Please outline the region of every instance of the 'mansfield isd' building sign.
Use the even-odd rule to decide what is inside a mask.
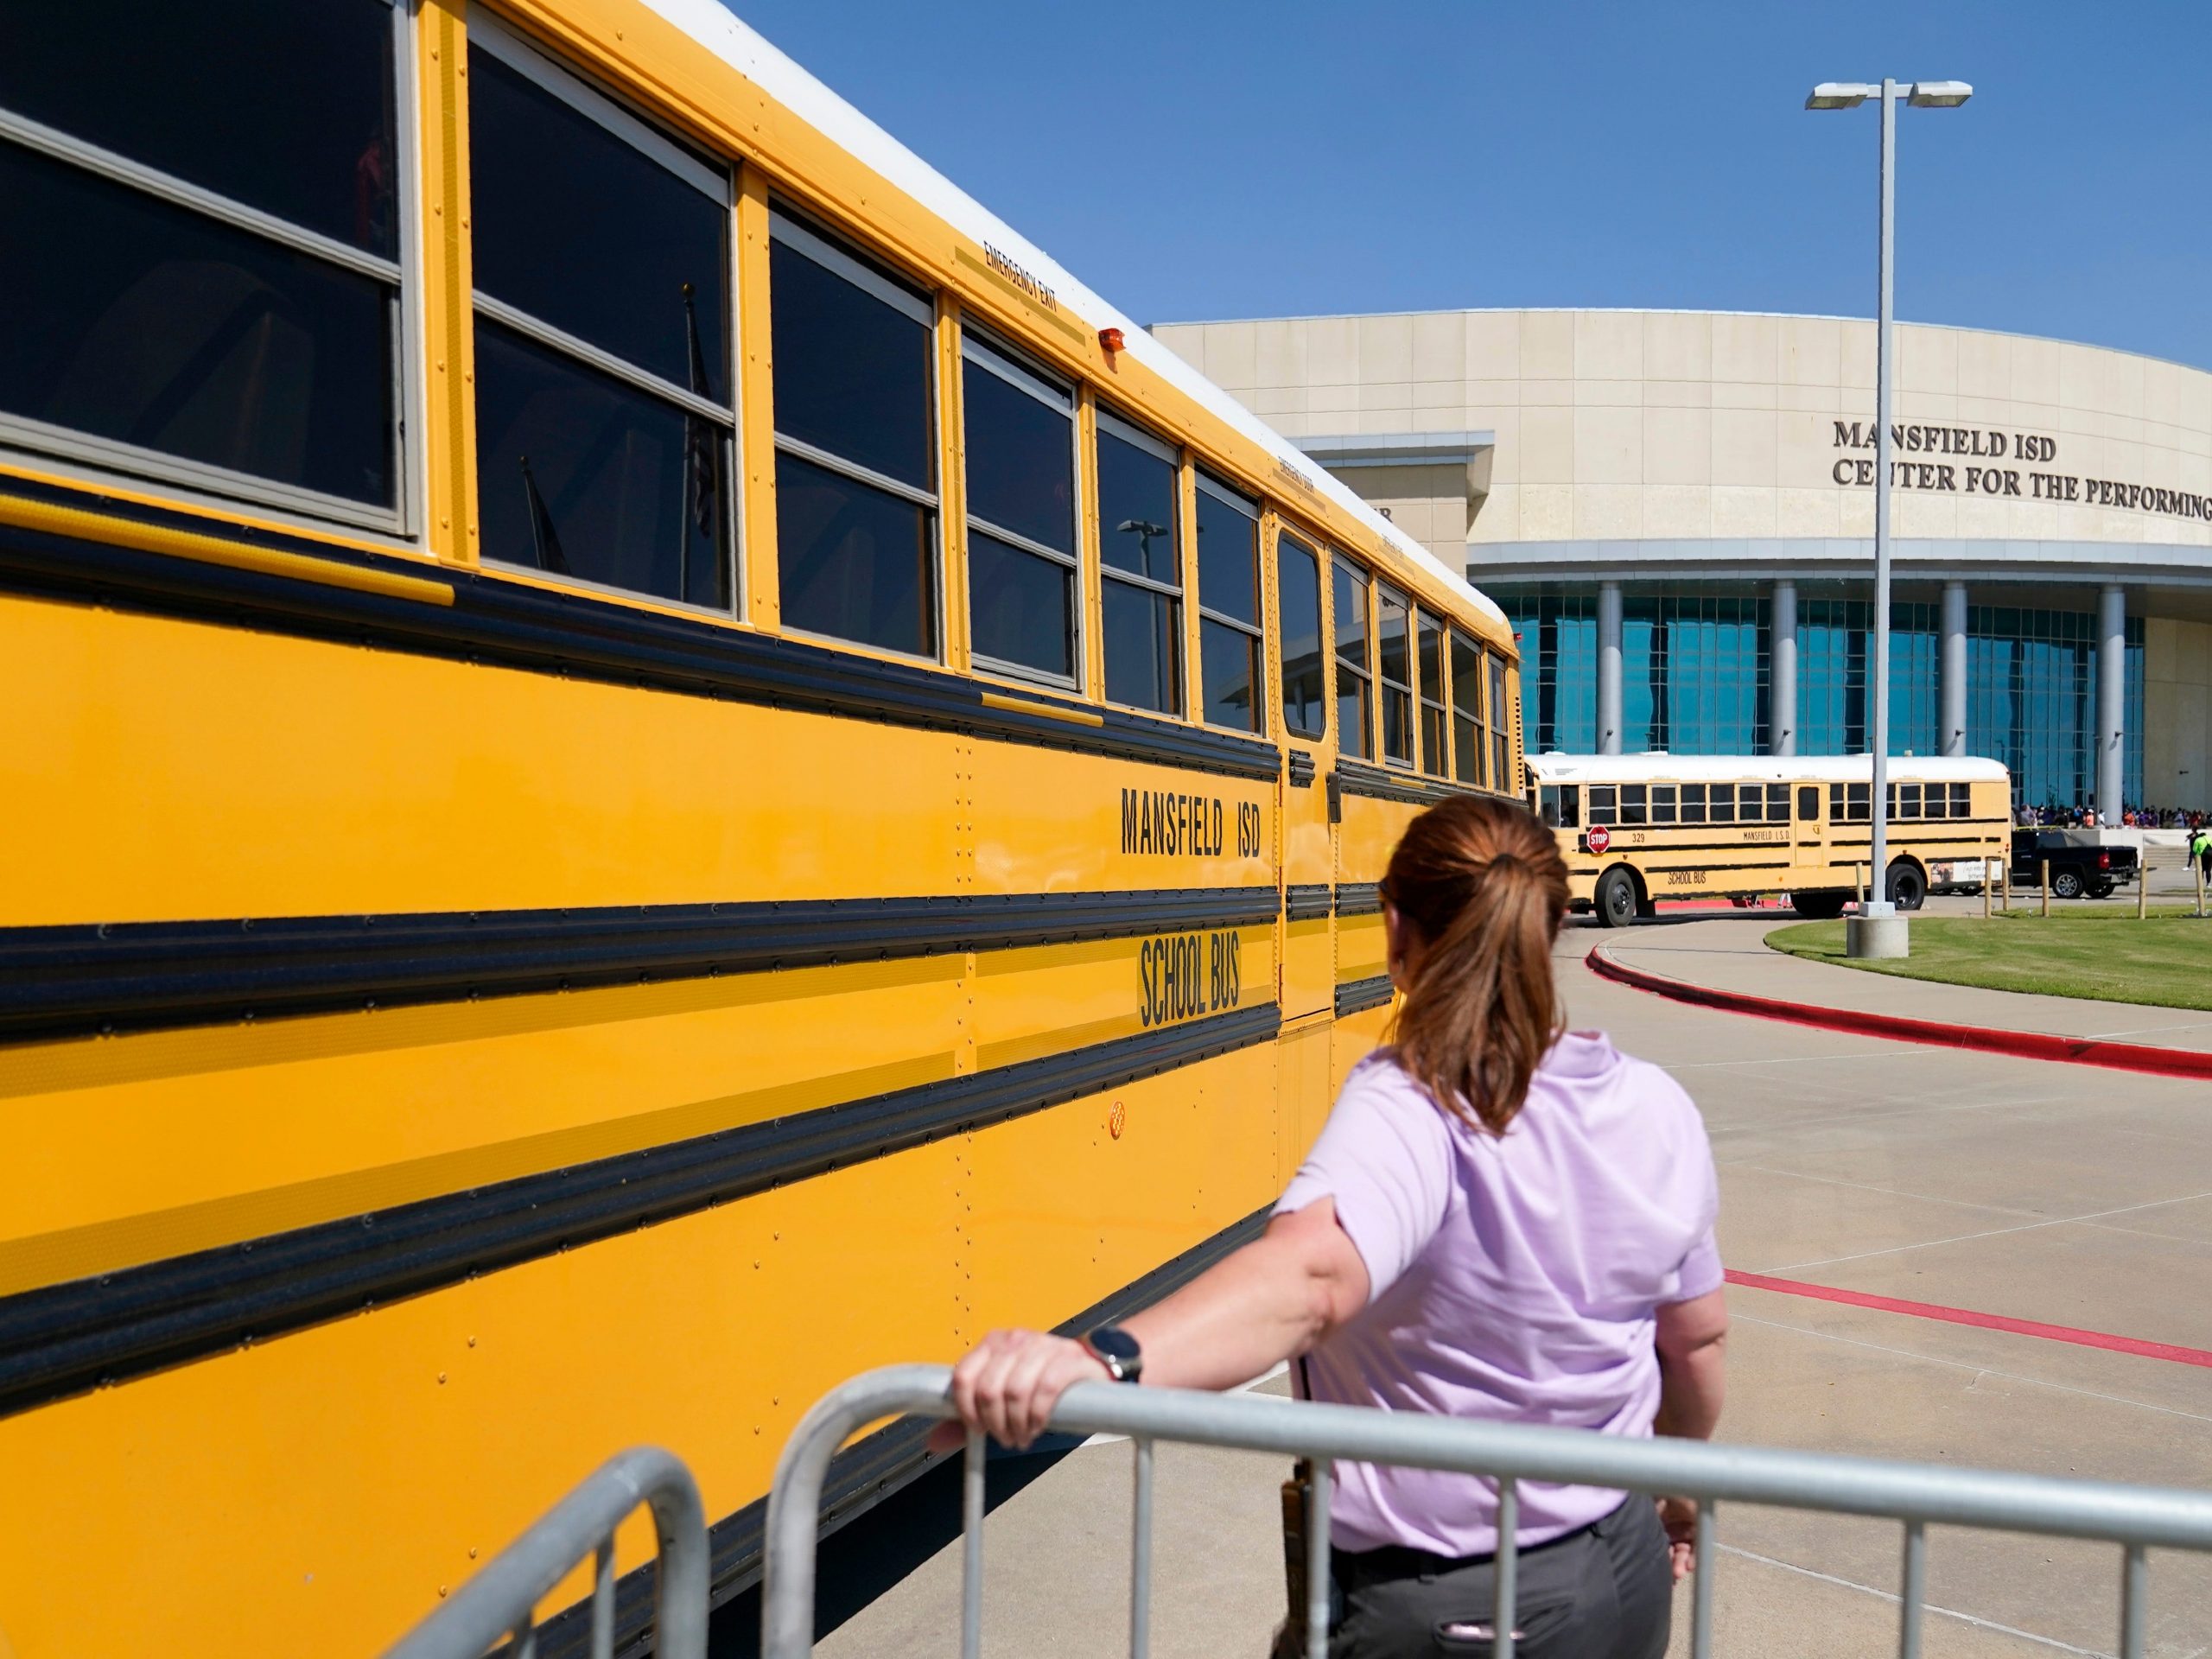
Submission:
[[[1962,427],[1892,423],[1892,486],[1897,488],[2023,498],[2126,508],[2181,518],[2212,520],[2212,496],[2038,469],[2056,460],[2056,440],[2046,435]],[[1834,421],[1833,448],[1840,450],[1876,450],[1879,429],[1872,423]],[[1831,477],[1838,485],[1872,486],[1877,461],[1847,455],[1834,461]],[[1930,454],[1953,458],[1927,461],[1906,457]],[[2006,461],[2025,465],[1997,465]]]

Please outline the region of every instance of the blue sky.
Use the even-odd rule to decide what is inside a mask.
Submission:
[[[1876,115],[1803,111],[1811,83],[1894,75],[1972,81],[1977,95],[1963,110],[1899,113],[1899,316],[2089,341],[2212,366],[2212,3],[1837,0],[1681,4],[1423,0],[1363,5],[1145,0],[1109,7],[960,0],[735,0],[750,23],[1139,321],[1472,306],[1667,307],[1872,315]]]

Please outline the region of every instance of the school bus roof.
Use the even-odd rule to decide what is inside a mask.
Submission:
[[[1659,753],[1613,756],[1546,753],[1528,754],[1527,766],[1537,782],[1550,784],[1674,782],[1871,782],[1872,756],[1679,756]],[[1985,758],[1892,757],[1887,765],[1889,779],[1902,782],[2005,781],[2010,775],[2002,763]]]

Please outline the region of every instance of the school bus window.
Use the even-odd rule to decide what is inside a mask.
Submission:
[[[1650,794],[1650,822],[1656,825],[1672,825],[1677,822],[1678,801],[1678,786],[1671,785],[1653,785]]]
[[[1713,785],[1709,786],[1707,805],[1708,821],[1714,824],[1730,824],[1734,823],[1736,803],[1734,787],[1728,785]]]
[[[1371,754],[1371,713],[1370,626],[1368,578],[1364,571],[1341,556],[1335,556],[1332,566],[1335,638],[1335,678],[1338,752],[1348,758],[1366,759]]]
[[[1423,611],[1416,611],[1416,636],[1421,722],[1421,771],[1441,778],[1449,772],[1446,726],[1447,716],[1444,697],[1443,628],[1438,619]]]
[[[1681,786],[1681,823],[1685,825],[1701,825],[1707,822],[1707,786],[1701,784],[1687,784]]]
[[[1797,791],[1797,817],[1801,821],[1814,822],[1818,820],[1820,813],[1820,799],[1818,785],[1801,785]]]
[[[1106,697],[1117,703],[1179,716],[1183,711],[1181,570],[1179,467],[1175,453],[1161,442],[1102,409],[1096,414],[1096,465],[1103,583],[1102,599]]]
[[[1765,818],[1770,823],[1787,823],[1789,820],[1789,786],[1783,784],[1771,784],[1765,786]]]
[[[17,441],[122,470],[368,524],[400,527],[401,158],[397,152],[395,50],[412,33],[406,10],[381,0],[329,0],[314,6],[245,0],[213,28],[203,9],[147,4],[10,6],[0,55],[0,107],[46,128],[37,145],[0,141],[0,405]]]
[[[1319,740],[1325,733],[1325,705],[1323,682],[1319,565],[1314,551],[1288,534],[1278,535],[1278,599],[1280,613],[1283,712],[1287,728],[1299,735]]]
[[[1971,816],[1970,798],[1970,785],[1963,783],[1955,783],[1948,785],[1949,816],[1954,818],[1964,818]]]
[[[1410,765],[1413,758],[1411,653],[1408,635],[1410,612],[1406,597],[1378,583],[1377,603],[1379,643],[1378,671],[1382,720],[1382,752],[1386,760]]]
[[[978,665],[1027,672],[1069,685],[1076,682],[1077,581],[1074,497],[1075,429],[1073,392],[970,334],[963,341],[963,393],[971,648]]]
[[[470,115],[480,521],[485,558],[710,607],[730,604],[733,519],[728,493],[734,423],[728,359],[729,186],[727,173],[697,160],[495,29],[472,29]]]
[[[1198,474],[1197,512],[1201,693],[1204,718],[1210,723],[1248,731],[1263,731],[1262,633],[1260,629],[1258,505],[1202,472]]]
[[[770,299],[777,454],[777,534],[782,620],[789,627],[922,657],[938,655],[937,495],[932,461],[933,312],[928,299],[780,212],[772,213]]]
[[[1485,784],[1483,767],[1485,743],[1481,720],[1481,695],[1484,680],[1483,653],[1479,647],[1455,629],[1450,634],[1452,772],[1459,782],[1478,785]]]
[[[1618,793],[1616,785],[1592,785],[1588,791],[1589,817],[1592,823],[1612,824],[1618,821]]]
[[[1539,814],[1547,827],[1576,829],[1580,825],[1579,786],[1544,785],[1539,787]],[[1598,821],[1593,812],[1592,822]]]
[[[1648,787],[1641,785],[1620,785],[1619,822],[1623,824],[1642,826],[1649,823]]]
[[[1508,707],[1506,667],[1502,657],[1489,656],[1489,721],[1492,747],[1491,786],[1502,790],[1512,787],[1509,776],[1510,746],[1510,732],[1513,724]]]

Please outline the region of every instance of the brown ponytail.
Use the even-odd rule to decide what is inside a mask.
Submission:
[[[1493,1135],[1503,1135],[1525,1101],[1533,1073],[1564,1027],[1564,1012],[1554,984],[1551,950],[1568,903],[1567,873],[1551,832],[1526,807],[1500,799],[1461,796],[1442,802],[1414,819],[1392,855],[1382,891],[1386,899],[1420,937],[1420,958],[1395,1019],[1394,1038],[1399,1063],[1446,1109]]]

